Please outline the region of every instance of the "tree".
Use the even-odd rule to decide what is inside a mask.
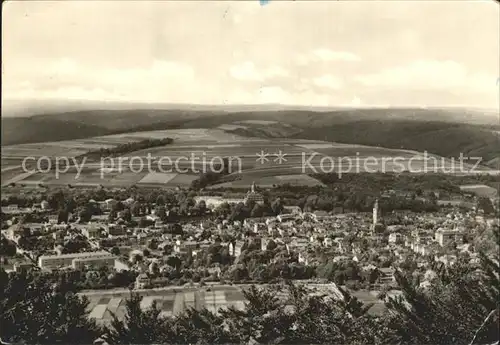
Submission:
[[[172,255],[173,256],[169,256],[166,261],[167,265],[168,265],[171,267],[177,269],[175,270],[179,270],[182,262],[180,258]]]
[[[262,217],[264,212],[262,211],[264,211],[261,205],[259,204],[255,204],[251,211],[250,216],[255,218],[258,217]]]
[[[150,220],[145,217],[142,217],[139,222],[139,227],[145,228],[150,226],[153,225],[153,221]]]
[[[61,281],[55,285],[50,280],[43,277],[35,278],[32,274],[22,273],[15,273],[7,274],[2,270],[0,274],[0,323],[1,337],[3,341],[17,341],[21,340],[31,344],[54,344],[58,343],[91,344],[101,331],[94,321],[88,319],[86,309],[89,301],[75,294],[74,285],[69,281]]]
[[[62,190],[59,190],[49,195],[48,199],[49,207],[52,209],[56,210],[60,208],[65,206],[64,203],[65,198],[64,194]]]
[[[85,206],[81,209],[80,210],[78,214],[80,219],[80,222],[84,222],[85,223],[90,221],[93,215],[91,206],[87,204],[86,206]]]
[[[12,242],[8,240],[4,237],[2,236],[0,239],[0,256],[6,256],[11,257],[15,255],[17,251],[15,243]]]
[[[130,210],[131,209],[125,208],[121,213],[121,218],[126,222],[130,223],[132,220],[132,214]]]
[[[114,222],[116,220],[117,216],[117,211],[113,209],[111,209],[108,216],[108,221],[110,222]]]
[[[159,195],[156,200],[156,206],[164,206],[165,204],[165,198],[161,195]]]
[[[64,208],[60,208],[58,212],[58,216],[57,223],[59,224],[63,223],[67,223],[68,222],[69,212]]]
[[[200,200],[197,205],[198,208],[201,215],[205,214],[207,210],[206,202],[204,200]]]
[[[115,246],[111,249],[110,253],[111,251],[111,255],[112,254],[116,256],[119,256],[120,255],[120,251],[119,247]]]
[[[142,297],[137,294],[132,293],[130,298],[126,300],[126,309],[125,318],[122,322],[114,313],[110,329],[107,332],[112,343],[119,344],[150,344],[159,340],[163,329],[168,327],[164,319],[160,318],[161,309],[158,308],[155,301],[148,310],[141,310],[141,303]]]
[[[169,224],[168,229],[169,233],[170,233],[173,235],[183,235],[183,233],[184,233],[181,225],[177,223],[173,223],[175,224]]]
[[[161,220],[165,220],[167,217],[166,209],[165,206],[159,206],[161,207],[157,207],[155,213]]]
[[[481,255],[481,272],[476,271],[473,267],[462,263],[440,270],[438,280],[434,280],[429,291],[424,291],[413,285],[404,272],[398,271],[396,275],[397,280],[403,291],[403,296],[399,298],[390,298],[387,304],[393,316],[390,320],[395,331],[395,340],[404,344],[424,343],[459,344],[470,344],[473,339],[475,344],[488,344],[499,340],[498,325],[498,307],[500,283],[498,276],[499,268],[498,259],[494,259]]]
[[[495,210],[495,209],[492,202],[490,198],[486,197],[479,197],[477,202],[477,206],[478,210],[482,210],[486,215],[494,214]]]
[[[275,241],[271,239],[270,239],[267,244],[266,246],[266,250],[271,251],[272,251],[277,248],[277,245]]]
[[[282,202],[280,198],[277,198],[272,204],[271,206],[272,212],[276,215],[281,214],[284,208],[284,207]]]
[[[130,208],[131,214],[135,217],[136,217],[141,215],[140,210],[140,206],[139,202],[135,201],[131,206]]]

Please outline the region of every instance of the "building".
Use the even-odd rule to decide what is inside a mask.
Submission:
[[[333,240],[329,237],[325,237],[322,243],[324,247],[331,247],[333,244]]]
[[[108,234],[112,236],[122,236],[126,235],[126,231],[127,231],[126,227],[122,225],[118,225],[114,224],[116,225],[109,226],[107,230]]]
[[[94,224],[89,224],[89,225],[82,229],[82,234],[89,239],[93,239],[101,237],[100,236],[101,231],[100,227]]]
[[[24,232],[25,231],[23,226],[20,224],[16,224],[11,226],[6,230],[5,235],[7,239],[17,242],[17,240]]]
[[[388,241],[389,243],[393,243],[394,244],[402,242],[402,238],[401,234],[397,233],[391,233],[390,235],[389,233]]]
[[[284,206],[284,213],[286,213],[300,215],[302,212],[301,208],[298,206]]]
[[[30,262],[20,262],[22,263],[16,262],[14,265],[14,271],[17,272],[25,272],[30,270],[35,266]]]
[[[438,229],[435,234],[435,239],[439,244],[442,248],[443,247],[453,242],[455,242],[458,244],[462,243],[461,242],[461,237],[462,239],[461,233],[455,230],[448,230]]]
[[[379,202],[377,198],[375,201],[375,203],[373,209],[373,227],[374,227],[378,224],[379,220],[380,213]]]
[[[113,268],[115,265],[115,256],[97,256],[99,257],[76,258],[72,260],[72,268],[76,270],[82,269],[86,267],[98,268],[105,267]]]
[[[173,248],[175,253],[188,253],[193,251],[199,247],[199,246],[198,242],[194,241],[185,241],[177,240],[175,243]]]
[[[143,273],[142,273],[137,276],[134,287],[136,288],[134,289],[143,289],[149,285],[151,281],[147,274]]]
[[[233,243],[230,243],[229,246],[229,252],[231,256],[237,257],[241,255],[242,248],[244,244],[244,241],[238,240]]]
[[[327,213],[329,212],[323,211],[314,211],[311,216],[313,220],[318,222],[324,220],[331,218],[331,216]]]
[[[385,284],[390,285],[396,282],[395,275],[394,276],[395,271],[393,268],[389,267],[390,268],[380,268],[379,270],[380,274],[379,279],[380,284],[384,285]]]
[[[291,214],[281,214],[277,216],[277,220],[280,222],[290,221],[291,220],[295,219],[295,215]]]
[[[307,238],[299,237],[294,237],[290,242],[286,244],[286,248],[289,253],[293,251],[299,251],[304,249],[308,246],[310,242]]]
[[[240,198],[225,198],[218,196],[198,196],[194,197],[194,199],[197,205],[200,201],[204,201],[207,208],[213,209],[224,203],[233,204],[244,203],[245,200]]]
[[[244,201],[246,203],[250,202],[254,202],[257,204],[262,204],[264,203],[264,199],[263,195],[257,192],[255,188],[255,182],[253,182],[251,188],[251,189],[247,194]]]
[[[93,258],[95,259],[100,258],[106,258],[112,256],[109,252],[103,251],[99,251],[97,252],[92,252],[74,253],[58,255],[43,255],[38,258],[38,266],[42,269],[56,269],[62,267],[69,267],[73,265],[73,260],[76,259],[84,260],[82,259]]]

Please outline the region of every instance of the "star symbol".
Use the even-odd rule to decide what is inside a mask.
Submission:
[[[284,154],[280,149],[279,152],[273,155],[277,157],[274,159],[274,162],[279,162],[277,163],[281,164],[287,161],[287,159],[285,159],[286,154]]]
[[[270,155],[262,150],[258,153],[255,155],[258,157],[256,161],[260,163],[260,164],[264,164],[266,162],[270,160],[266,157]]]

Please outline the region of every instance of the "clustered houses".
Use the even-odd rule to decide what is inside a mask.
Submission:
[[[114,219],[107,217],[118,201],[111,199],[101,202],[92,202],[102,209],[103,215],[92,217],[87,223],[71,217],[67,224],[58,224],[57,218],[41,223],[14,223],[3,231],[3,236],[15,242],[26,241],[25,236],[49,239],[45,248],[22,250],[24,254],[31,255],[41,270],[53,270],[61,268],[81,269],[106,267],[113,270],[129,270],[137,272],[136,289],[154,285],[169,284],[168,280],[158,278],[162,273],[179,269],[180,263],[191,262],[189,277],[202,272],[218,279],[224,272],[239,269],[248,253],[266,253],[278,247],[277,255],[266,259],[268,265],[283,261],[313,268],[331,263],[337,267],[357,267],[360,274],[376,276],[370,286],[380,288],[394,285],[395,267],[413,262],[421,273],[427,272],[434,261],[451,266],[459,256],[466,252],[471,261],[478,259],[473,247],[463,239],[476,228],[490,228],[498,225],[498,221],[472,211],[464,212],[457,209],[433,213],[402,213],[395,215],[382,215],[377,200],[374,204],[372,213],[328,213],[323,211],[303,212],[298,206],[285,206],[282,213],[274,217],[248,218],[243,221],[232,221],[211,217],[209,213],[194,220],[187,219],[180,223],[164,223],[155,211],[154,205],[141,211],[142,221],[134,215],[135,225],[124,221],[126,214],[121,210]],[[251,202],[255,204],[263,203],[263,197],[253,186],[244,199],[231,199],[220,197],[202,196],[193,198],[198,203],[203,202],[208,209],[227,203]],[[132,197],[121,201],[125,206],[134,204]],[[4,209],[23,214],[12,205]],[[227,263],[219,257],[225,252],[229,258]],[[47,213],[48,205],[43,202],[40,209]],[[71,246],[82,242],[86,244],[73,250]]]

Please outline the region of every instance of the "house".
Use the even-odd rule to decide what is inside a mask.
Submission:
[[[143,273],[142,273],[137,276],[137,277],[134,285],[135,289],[143,289],[150,285],[151,281],[147,274]]]
[[[295,218],[295,215],[291,214],[281,214],[276,217],[279,222],[283,222],[287,221],[292,220]]]
[[[301,208],[298,206],[284,206],[284,213],[292,214],[296,215],[300,215],[302,212]]]
[[[312,219],[315,221],[319,221],[330,218],[330,215],[325,211],[315,211],[312,215]]]
[[[45,200],[43,200],[42,202],[41,200],[40,206],[42,210],[48,210],[50,207],[49,202]]]
[[[390,285],[396,282],[395,276],[395,272],[394,268],[388,267],[390,268],[379,268],[380,276],[379,275],[379,280],[380,284],[386,284]]]
[[[28,262],[16,262],[14,265],[14,271],[17,272],[24,272],[28,271],[32,269],[34,265],[32,263]]]
[[[301,237],[293,237],[291,241],[288,243],[286,245],[287,250],[289,253],[293,251],[299,251],[304,249],[309,245],[309,241],[307,238]]]
[[[237,257],[241,255],[242,248],[244,244],[244,241],[238,240],[233,243],[230,243],[229,246],[229,252],[231,256]]]
[[[453,242],[457,242],[457,244],[461,243],[461,239],[462,237],[461,233],[455,230],[450,230],[438,229],[435,234],[435,238],[439,245],[443,247]]]
[[[303,251],[302,251],[298,253],[298,262],[307,266],[309,264],[308,253]]]
[[[126,235],[127,231],[126,227],[122,225],[114,224],[112,225],[110,225],[107,229],[108,234],[112,236],[122,236]]]
[[[177,240],[175,243],[173,248],[175,253],[186,253],[191,252],[197,248],[198,244],[196,241],[187,241]]]
[[[333,241],[330,237],[326,237],[324,238],[322,243],[324,247],[331,247],[333,245]]]
[[[392,233],[389,235],[388,242],[394,244],[401,242],[402,236],[401,238],[401,234],[397,233]]]
[[[96,224],[89,224],[89,225],[82,229],[82,234],[89,239],[92,239],[99,238],[101,233],[101,227]]]
[[[19,237],[25,232],[24,227],[20,224],[16,224],[11,226],[5,231],[5,235],[7,238],[8,239],[16,242]]]

